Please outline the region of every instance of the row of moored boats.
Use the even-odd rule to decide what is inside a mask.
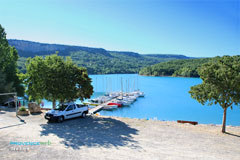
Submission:
[[[86,103],[84,104],[88,104],[93,107],[98,106],[98,105],[106,103],[103,107],[102,109],[107,110],[111,110],[116,109],[123,106],[128,106],[135,102],[139,97],[144,97],[144,93],[139,90],[135,91],[126,93],[120,92],[112,92],[107,94],[103,96],[101,96],[95,99],[91,99]]]

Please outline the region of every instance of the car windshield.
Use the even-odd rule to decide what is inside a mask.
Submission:
[[[55,110],[57,110],[64,111],[68,105],[63,104],[59,104],[57,105]]]

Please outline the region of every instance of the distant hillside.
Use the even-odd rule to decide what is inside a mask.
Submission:
[[[93,48],[77,46],[63,45],[55,44],[51,44],[35,42],[22,40],[18,40],[10,39],[8,41],[11,46],[16,46],[14,47],[18,50],[18,54],[22,57],[33,57],[37,55],[39,56],[42,55],[46,55],[54,53],[57,51],[59,51],[59,55],[62,56],[70,56],[71,52],[78,51],[82,51],[89,52],[95,54],[101,54],[107,56],[111,56],[105,49],[99,48]]]
[[[151,66],[146,67],[141,69],[139,73],[140,75],[153,76],[170,76],[189,77],[199,77],[197,70],[200,67],[205,63],[206,63],[212,60],[215,60],[219,57],[214,57],[216,58],[205,58],[193,59],[175,60],[166,62],[162,62]]]
[[[180,55],[168,54],[148,54],[145,56],[160,58],[168,58],[183,59],[191,59],[191,58],[184,55]]]
[[[41,43],[29,41],[21,40],[9,39],[9,44],[17,49],[20,56],[18,64],[20,71],[24,72],[26,71],[25,66],[25,62],[28,57],[41,56],[52,54],[58,51],[58,55],[65,57],[70,56],[75,63],[80,66],[86,67],[89,74],[105,74],[126,73],[138,73],[141,68],[161,62],[179,59],[187,59],[191,58],[183,55],[156,54],[141,54],[133,52],[109,51],[102,48],[96,48],[77,46],[66,45],[54,44]]]

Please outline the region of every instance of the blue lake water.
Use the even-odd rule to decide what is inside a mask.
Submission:
[[[121,81],[123,85],[123,91],[130,91],[135,89],[139,89],[145,93],[145,98],[138,98],[138,100],[129,107],[124,107],[111,111],[101,111],[99,115],[117,116],[122,117],[154,119],[171,121],[182,120],[198,121],[199,123],[208,124],[222,124],[223,109],[218,105],[208,106],[204,106],[199,103],[195,100],[191,98],[188,92],[191,86],[196,85],[201,83],[201,79],[197,78],[188,78],[166,77],[152,77],[140,76],[136,74],[117,74],[113,75],[89,75],[92,79],[95,93],[92,98],[99,96],[106,92],[115,91],[121,91]],[[227,113],[227,125],[240,125],[240,107],[234,106],[232,111],[229,107]],[[45,106],[51,106],[51,102],[45,102]]]

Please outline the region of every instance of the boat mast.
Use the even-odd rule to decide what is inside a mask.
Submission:
[[[104,76],[103,79],[103,93],[105,89],[104,88]]]
[[[133,91],[135,91],[135,79],[134,77],[134,82]]]
[[[106,93],[108,93],[108,82],[107,84],[108,80],[108,77],[106,77]]]
[[[128,94],[130,92],[129,89],[129,81],[130,79],[128,77]]]
[[[110,76],[110,93],[112,93],[112,78]]]
[[[127,78],[126,80],[126,95],[127,93]]]
[[[139,90],[139,80],[137,76],[137,90]]]
[[[97,76],[96,79],[96,93],[98,88],[97,87]]]
[[[121,79],[121,95],[123,98],[123,85],[122,76]]]

